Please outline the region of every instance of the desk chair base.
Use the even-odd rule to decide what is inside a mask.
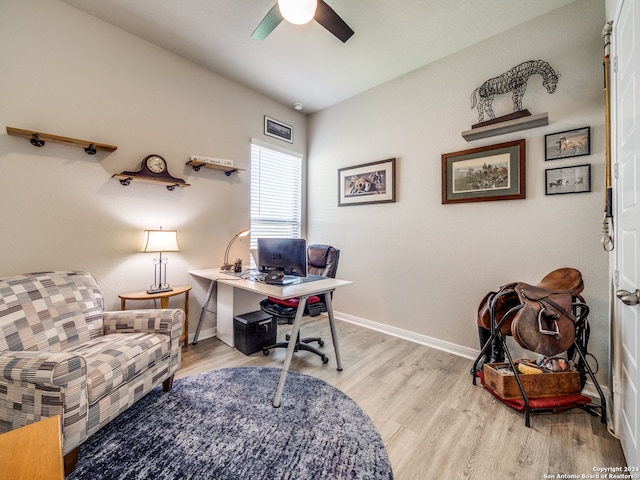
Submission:
[[[294,352],[301,350],[310,352],[320,356],[323,364],[327,364],[329,360],[328,356],[309,344],[310,343],[317,342],[320,347],[324,347],[324,341],[318,337],[300,339],[299,335],[295,345]],[[263,355],[269,355],[271,349],[278,348],[288,348],[290,341],[290,335],[285,335],[286,341],[277,343],[263,348]]]

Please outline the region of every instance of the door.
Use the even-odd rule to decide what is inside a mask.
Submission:
[[[616,197],[616,245],[614,250],[617,274],[616,297],[614,301],[614,366],[616,379],[614,383],[616,424],[628,466],[640,466],[640,431],[639,404],[640,372],[638,363],[640,343],[640,290],[640,223],[640,55],[638,47],[640,28],[640,0],[621,0],[613,26],[613,37],[614,65],[613,70],[615,132],[614,137],[615,160],[617,164]]]

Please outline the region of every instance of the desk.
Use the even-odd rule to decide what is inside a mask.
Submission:
[[[8,432],[0,435],[0,468],[5,478],[16,480],[24,479],[55,480],[61,480],[65,479],[62,449],[62,440],[60,416],[56,415]]]
[[[281,299],[296,297],[300,299],[292,329],[291,338],[296,339],[299,332],[301,320],[307,300],[311,295],[324,296],[337,363],[337,370],[341,372],[342,368],[331,300],[331,293],[338,287],[350,284],[350,281],[329,278],[296,284],[282,286],[272,285],[245,279],[224,273],[217,268],[188,271],[191,275],[206,279],[211,281],[203,307],[195,337],[196,341],[200,330],[201,324],[215,287],[217,285],[217,337],[230,346],[234,347],[233,332],[233,316],[248,312],[235,312],[233,298],[235,289],[248,291],[263,297],[269,296]],[[277,391],[273,401],[273,407],[279,407],[283,389],[295,348],[295,342],[291,341],[287,350],[286,355]]]
[[[186,349],[188,345],[188,318],[189,291],[193,288],[190,286],[178,286],[169,291],[150,294],[145,291],[120,294],[118,295],[121,300],[121,310],[126,310],[126,300],[151,300],[160,299],[162,309],[168,309],[169,297],[184,294],[185,296],[184,308],[185,316],[185,322],[181,340]]]

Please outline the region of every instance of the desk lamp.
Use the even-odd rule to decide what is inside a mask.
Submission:
[[[149,294],[172,291],[171,287],[166,281],[166,265],[168,261],[167,257],[162,256],[163,252],[176,252],[180,251],[177,241],[177,232],[174,230],[163,230],[160,226],[160,230],[145,230],[145,235],[142,252],[158,252],[160,257],[152,259],[155,265],[154,276],[154,283],[147,291]]]
[[[234,265],[233,264],[229,264],[228,259],[230,249],[232,245],[236,238],[245,238],[250,232],[249,228],[240,232],[235,235],[231,240],[227,246],[224,257],[224,262],[220,269],[223,270],[228,270],[233,269]]]

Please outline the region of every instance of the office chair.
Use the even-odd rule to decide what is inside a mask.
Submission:
[[[308,260],[308,274],[335,278],[339,259],[339,250],[329,245],[313,244],[308,246],[307,252]],[[277,324],[293,324],[300,298],[294,298],[283,300],[270,297],[260,302],[261,309],[277,318]],[[301,338],[299,333],[294,351],[302,350],[311,352],[321,357],[323,364],[328,363],[329,357],[309,344],[317,342],[320,347],[324,346],[324,341],[319,337]],[[325,303],[319,296],[309,296],[303,316],[317,316],[328,311]],[[291,340],[289,335],[285,335],[287,341],[277,343],[263,348],[263,354],[267,356],[272,348],[287,348]]]

